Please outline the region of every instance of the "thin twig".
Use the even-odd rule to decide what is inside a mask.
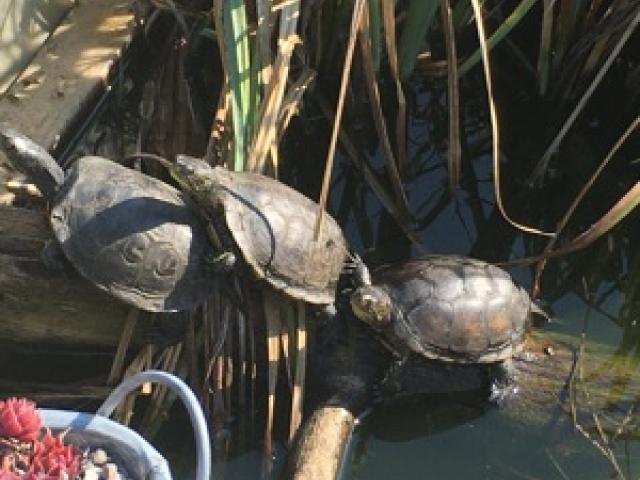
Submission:
[[[617,59],[620,52],[625,45],[640,22],[640,9],[638,9],[635,16],[629,23],[625,31],[609,56],[602,66],[570,115],[550,145],[545,153],[538,162],[530,178],[530,182],[534,182],[541,178],[546,170],[551,157],[557,150],[561,142],[569,130],[573,125],[578,116],[582,111],[596,89],[599,85],[612,64]],[[477,0],[473,0],[474,5]]]
[[[556,236],[549,240],[543,252],[543,256],[549,254],[555,245],[561,232],[564,228],[582,200],[595,182],[597,178],[633,132],[640,124],[640,117],[637,117],[630,125],[614,145],[588,181],[582,188],[572,203],[556,226]],[[539,290],[539,284],[546,262],[546,257],[537,264],[534,280],[533,289],[533,296],[536,297]]]
[[[457,59],[455,35],[451,8],[449,0],[440,0],[440,7],[445,39],[448,68],[448,94],[449,116],[449,131],[448,154],[449,187],[452,193],[458,185],[460,180],[461,164],[461,147],[460,136],[458,70]]]
[[[341,82],[333,129],[328,152],[321,192],[314,234],[314,238],[317,242],[320,237],[320,232],[322,227],[324,211],[326,206],[336,147],[340,126],[346,93],[353,57],[357,32],[366,0],[356,0],[354,6],[350,31],[350,37],[346,53]]]
[[[504,219],[515,228],[528,233],[551,237],[555,235],[553,233],[545,232],[535,228],[526,226],[516,222],[509,217],[503,205],[500,188],[500,176],[499,159],[500,153],[498,123],[497,113],[494,99],[486,38],[487,38],[483,24],[481,8],[478,0],[471,0],[474,12],[479,37],[484,70],[486,82],[487,92],[492,130],[493,154],[494,186],[497,206]]]

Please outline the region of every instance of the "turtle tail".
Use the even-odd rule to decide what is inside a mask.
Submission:
[[[10,128],[0,127],[0,149],[6,156],[10,164],[17,170],[25,174],[38,188],[44,197],[50,201],[64,180],[64,171],[50,154],[42,147],[27,137]]]

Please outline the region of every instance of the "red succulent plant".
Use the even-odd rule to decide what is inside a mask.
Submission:
[[[0,402],[0,437],[10,437],[20,441],[27,442],[35,440],[39,433],[42,426],[42,421],[36,409],[34,402],[24,398],[18,399],[14,397]]]
[[[80,470],[81,454],[78,448],[73,445],[65,445],[63,441],[63,434],[54,436],[48,429],[41,440],[36,441],[30,467],[25,480],[37,479],[40,480],[56,480],[60,478],[75,478],[78,474]]]
[[[21,480],[21,477],[17,474],[9,470],[1,469],[0,470],[0,480]]]
[[[64,445],[64,433],[54,436],[48,428],[42,435],[42,420],[36,409],[34,402],[24,398],[10,398],[0,402],[0,480],[57,480],[78,478],[80,471],[82,454],[75,445]]]

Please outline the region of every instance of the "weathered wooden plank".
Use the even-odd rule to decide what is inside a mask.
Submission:
[[[123,328],[128,307],[100,290],[71,269],[58,271],[46,267],[40,259],[40,251],[44,243],[51,235],[46,217],[40,211],[0,206],[0,340],[22,342],[85,346],[116,346]]]
[[[23,258],[0,254],[0,340],[37,343],[113,346],[118,343],[119,335],[123,328],[127,308],[77,275],[47,269],[39,259]]]
[[[82,112],[95,101],[95,97],[105,86],[105,82],[114,64],[130,41],[134,27],[133,16],[129,9],[130,2],[126,0],[94,0],[90,2],[81,2],[70,13],[50,37],[4,97],[0,98],[0,123],[14,127],[48,149],[53,151],[61,137],[65,135]]]
[[[73,5],[73,0],[14,0],[0,2],[0,95],[3,93],[24,67],[36,53],[38,49],[57,26]]]
[[[29,210],[23,208],[5,207],[0,207],[0,253],[12,255],[31,256],[37,258],[46,241],[51,237],[51,233],[46,215],[42,212]]]

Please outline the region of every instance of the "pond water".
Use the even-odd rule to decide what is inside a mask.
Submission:
[[[425,396],[376,410],[363,417],[354,433],[343,468],[342,479],[596,479],[615,478],[617,470],[594,443],[605,444],[597,430],[589,427],[590,440],[576,430],[569,415],[558,411],[553,423],[521,421],[506,416],[475,394]],[[374,265],[424,253],[456,253],[494,260],[524,257],[542,251],[545,241],[521,235],[507,226],[496,213],[485,122],[467,139],[485,145],[463,168],[463,184],[452,197],[448,192],[446,158],[442,148],[442,126],[430,119],[432,94],[416,85],[414,112],[428,112],[412,116],[408,146],[409,169],[406,187],[423,249],[410,244],[370,190],[355,182],[346,165],[350,163],[339,154],[332,192],[332,206],[354,248]],[[586,357],[597,351],[593,366],[620,371],[610,382],[611,410],[618,399],[628,412],[628,426],[635,426],[638,420],[635,407],[640,391],[636,371],[640,305],[640,263],[637,249],[640,219],[636,212],[605,238],[585,252],[550,262],[543,278],[541,298],[552,313],[554,322],[543,327],[578,345],[583,330],[586,334]],[[284,178],[316,198],[319,181],[318,168],[324,161],[327,133],[325,120],[309,119],[299,140],[292,140],[290,156],[297,156],[291,171],[283,171]],[[259,407],[252,419],[254,433],[239,448],[234,442],[228,452],[217,451],[214,479],[261,479],[263,407]],[[176,406],[154,442],[170,461],[177,479],[191,478],[195,462],[190,427],[182,410]],[[541,225],[553,226],[576,192],[576,186],[514,195],[505,198],[507,210]],[[609,446],[620,470],[628,479],[640,477],[640,445],[635,433],[616,436]],[[625,189],[611,183],[589,199],[582,219],[571,224],[573,233],[585,230]],[[383,163],[374,134],[360,131],[358,145],[374,167],[380,169]],[[284,432],[277,430],[272,479],[280,477],[287,453],[283,440]],[[527,289],[531,287],[531,268],[521,266],[509,270]],[[275,424],[286,425],[284,409],[280,410]],[[227,433],[236,438],[237,417]],[[504,177],[510,183],[525,182],[521,178],[513,182],[509,172]]]
[[[640,314],[640,263],[634,238],[638,235],[638,215],[632,215],[606,239],[597,242],[590,250],[565,259],[550,261],[543,279],[541,299],[553,316],[553,322],[540,328],[578,347],[583,332],[585,336],[582,357],[591,370],[606,369],[613,373],[602,388],[609,398],[607,408],[598,412],[596,417],[618,410],[626,412],[626,433],[619,435],[609,430],[600,434],[592,422],[585,427],[589,437],[577,430],[569,414],[561,411],[547,412],[536,421],[508,417],[476,394],[434,395],[416,398],[375,410],[362,417],[350,443],[341,476],[344,480],[421,479],[597,479],[616,478],[618,469],[627,479],[640,476],[640,443],[633,427],[637,422],[636,406],[639,390],[637,369],[638,321]],[[480,155],[473,161],[473,188],[468,189],[469,181],[449,199],[446,168],[442,154],[425,148],[430,139],[425,125],[414,118],[411,130],[409,157],[423,161],[422,173],[414,175],[406,185],[413,210],[425,226],[419,232],[425,252],[468,254],[496,259],[520,258],[542,250],[543,244],[510,230],[504,241],[504,224],[496,228],[495,199],[491,182],[491,159],[487,153]],[[359,211],[351,211],[344,223],[348,237],[356,249],[380,263],[420,253],[408,245],[370,191],[365,191]],[[262,432],[258,431],[252,446],[234,449],[215,466],[216,478],[260,478],[262,461],[260,441]],[[177,422],[165,428],[159,439],[160,445],[168,451],[180,478],[187,478],[193,459],[183,441],[189,434],[184,424]],[[337,167],[333,192],[333,211],[339,211],[343,195],[352,189],[343,168]],[[604,207],[601,195],[588,199],[585,217],[576,222],[576,230],[590,224]],[[377,247],[372,254],[365,248],[370,246],[356,215],[366,214]],[[521,266],[509,270],[518,281],[530,289],[532,268]],[[274,455],[276,464],[272,478],[279,478],[287,452],[280,441]],[[558,195],[558,201],[546,199],[540,206],[558,204],[556,212],[566,209],[565,195]],[[380,167],[382,160],[375,146],[369,149],[371,163]],[[520,205],[507,204],[507,210],[523,211]],[[301,183],[305,182],[299,171],[290,174]],[[615,466],[601,449],[613,453]],[[535,192],[528,201],[536,203]],[[308,162],[319,161],[313,155]],[[179,447],[174,441],[181,438]]]

